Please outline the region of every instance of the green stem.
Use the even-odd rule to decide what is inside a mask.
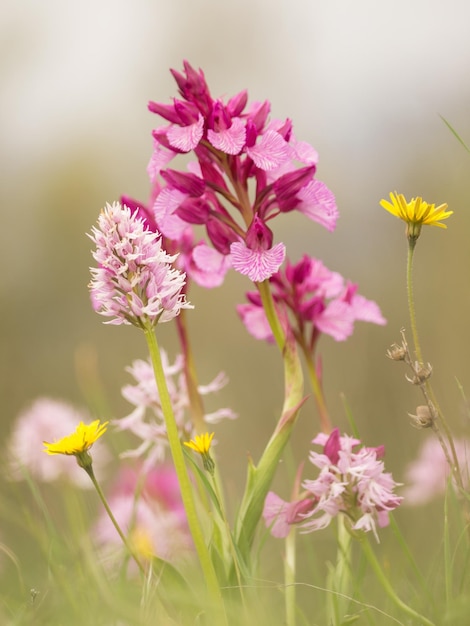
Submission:
[[[373,551],[367,538],[364,537],[360,542],[365,555],[367,559],[388,597],[393,601],[395,605],[408,615],[413,618],[422,626],[435,626],[435,624],[425,617],[413,609],[400,599],[395,592],[387,577],[384,573]]]
[[[105,509],[107,514],[119,535],[123,543],[144,576],[146,575],[146,571],[129,542],[127,538],[122,531],[110,508],[106,498],[94,474],[92,464],[84,468],[91,480]]]
[[[283,353],[285,344],[285,334],[278,317],[269,285],[269,278],[259,283],[255,283],[259,291],[265,313],[274,336],[277,345],[282,354]]]
[[[338,624],[340,619],[346,611],[346,606],[343,606],[346,598],[349,598],[351,594],[351,556],[352,538],[345,525],[345,520],[344,516],[338,516],[338,548],[337,561],[334,574],[335,587],[334,589],[337,593],[337,603],[339,606]]]
[[[184,372],[190,407],[193,425],[197,433],[201,433],[205,431],[204,414],[204,408],[201,396],[198,390],[198,386],[196,370],[193,355],[190,344],[187,330],[185,310],[183,308],[176,320],[176,324],[181,347],[184,359]]]
[[[464,488],[458,459],[451,431],[444,415],[440,409],[432,387],[427,380],[422,388],[427,403],[431,410],[434,410],[444,429],[450,448],[453,462],[449,464],[460,490]],[[420,364],[424,364],[418,335],[413,292],[413,282],[412,278],[413,260],[414,251],[416,243],[416,239],[409,237],[408,242],[407,269],[407,289],[409,313],[414,346],[416,356]],[[441,445],[447,459],[447,449],[441,440]],[[433,407],[431,407],[430,400],[431,398]]]
[[[323,390],[318,377],[312,353],[308,349],[303,340],[299,342],[306,361],[310,382],[319,414],[320,420],[320,426],[323,433],[329,434],[332,430],[332,426],[329,414],[324,397]]]
[[[296,588],[295,584],[296,580],[296,529],[293,527],[286,538],[285,543],[286,552],[285,554],[284,569],[285,591],[286,625],[287,626],[295,626],[296,622]]]
[[[414,302],[412,274],[413,264],[413,258],[416,240],[409,237],[408,242],[407,269],[407,290],[409,314],[415,352],[417,358],[420,363],[423,364],[423,360],[420,345],[417,328],[416,315]]]
[[[153,326],[149,323],[144,326],[144,331],[153,367],[166,427],[169,444],[173,461],[179,484],[188,524],[209,592],[215,601],[220,612],[224,623],[226,623],[226,616],[223,607],[221,592],[197,514],[191,484],[185,463],[184,456],[163,369],[159,348]]]

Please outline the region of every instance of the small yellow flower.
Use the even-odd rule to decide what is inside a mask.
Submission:
[[[153,558],[154,554],[154,549],[152,539],[149,533],[146,529],[139,527],[135,527],[130,534],[129,541],[133,549],[137,555],[141,557],[145,560],[149,560]]]
[[[201,454],[208,454],[211,444],[213,438],[215,433],[214,432],[210,434],[207,432],[201,435],[196,435],[194,439],[188,442],[184,442],[183,441],[184,445]]]
[[[445,203],[438,206],[426,202],[420,197],[412,198],[408,203],[403,194],[394,193],[390,193],[390,202],[384,199],[380,200],[380,205],[389,212],[407,223],[407,238],[416,240],[419,236],[422,225],[426,225],[437,226],[441,228],[447,228],[447,226],[440,221],[446,219],[453,214],[453,211],[447,211],[448,205]]]
[[[69,455],[80,455],[88,451],[98,438],[102,436],[107,429],[108,421],[100,425],[100,420],[94,420],[91,424],[87,425],[80,422],[76,430],[73,434],[67,436],[54,443],[44,442],[45,447],[44,451],[50,455],[60,454]]]
[[[215,433],[214,432],[210,434],[207,432],[203,434],[194,436],[194,439],[188,442],[183,442],[184,445],[201,454],[203,462],[204,468],[213,475],[215,466],[214,462],[209,453],[211,443]]]

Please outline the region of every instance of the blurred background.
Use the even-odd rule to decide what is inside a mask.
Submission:
[[[462,433],[468,427],[465,406],[455,378],[468,390],[469,302],[470,157],[442,121],[443,116],[470,145],[470,40],[468,36],[470,5],[466,0],[399,0],[392,2],[328,0],[240,0],[231,3],[213,0],[110,0],[73,2],[66,0],[4,0],[0,9],[2,95],[0,105],[1,212],[0,249],[3,260],[0,296],[0,384],[2,404],[1,434],[4,441],[16,416],[40,394],[68,400],[80,406],[87,403],[86,377],[93,379],[95,366],[109,406],[109,419],[131,412],[119,391],[130,379],[124,368],[147,353],[143,338],[135,328],[106,326],[90,307],[88,292],[91,241],[86,237],[104,204],[124,194],[146,201],[149,191],[146,167],[152,151],[151,130],[161,122],[147,110],[147,101],[169,102],[177,92],[168,68],[182,69],[183,58],[204,71],[213,96],[230,96],[247,87],[251,101],[270,99],[273,118],[292,118],[297,138],[310,142],[321,155],[317,175],[335,192],[341,216],[333,235],[300,215],[285,215],[275,222],[275,240],[285,242],[292,260],[307,252],[358,284],[361,294],[379,303],[389,325],[382,327],[358,322],[353,338],[339,345],[326,336],[320,343],[327,401],[337,426],[349,430],[343,402],[344,397],[368,446],[386,443],[388,468],[402,481],[404,467],[415,455],[424,434],[410,427],[408,416],[421,401],[416,390],[404,381],[404,367],[385,358],[385,351],[408,325],[405,284],[406,243],[403,224],[379,208],[379,201],[394,190],[435,203],[447,202],[454,213],[446,230],[426,229],[415,252],[415,295],[424,356],[433,364],[435,390],[455,432]],[[231,273],[222,287],[208,292],[194,286],[189,298],[196,307],[189,317],[200,381],[206,383],[224,369],[231,384],[218,394],[214,407],[229,406],[239,414],[239,420],[218,425],[219,457],[235,504],[244,483],[247,453],[257,459],[276,421],[282,398],[282,369],[275,348],[255,341],[246,332],[234,310],[250,286],[242,276]],[[296,462],[304,460],[318,426],[312,399],[303,410],[292,442]],[[174,325],[158,328],[160,342],[173,358],[177,349]],[[413,534],[414,518],[404,511],[403,520]]]

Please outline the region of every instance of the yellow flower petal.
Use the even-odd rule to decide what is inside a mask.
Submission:
[[[45,447],[44,451],[50,455],[58,454],[71,455],[78,455],[90,449],[97,439],[102,436],[107,429],[108,421],[100,425],[100,420],[96,420],[87,426],[81,421],[74,433],[63,438],[56,442],[51,443],[43,441]]]
[[[185,446],[186,446],[199,453],[203,455],[208,453],[215,433],[214,432],[210,434],[207,432],[201,435],[196,435],[194,439],[188,442],[183,442]]]
[[[441,228],[447,228],[447,226],[440,221],[446,219],[453,214],[453,211],[447,211],[448,205],[445,203],[438,206],[426,202],[420,197],[412,198],[408,203],[403,194],[396,193],[390,193],[390,201],[383,199],[379,202],[381,206],[395,216],[409,224],[437,226]]]

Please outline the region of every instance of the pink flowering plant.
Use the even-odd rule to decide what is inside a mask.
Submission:
[[[454,438],[430,384],[431,366],[423,360],[411,286],[413,253],[423,225],[444,226],[448,208],[393,194],[380,204],[406,223],[408,254],[407,274],[412,348],[405,336],[387,352],[389,357],[408,366],[407,380],[418,388],[424,400],[411,420],[419,428],[430,428],[434,436],[420,459],[411,464],[403,486],[386,468],[384,442],[370,442],[367,433],[358,433],[350,414],[349,433],[339,430],[340,417],[330,415],[324,391],[320,341],[347,342],[357,322],[374,323],[378,341],[386,321],[378,304],[359,293],[359,286],[305,251],[298,260],[274,234],[275,217],[300,211],[311,230],[334,232],[339,213],[333,193],[317,177],[317,150],[295,136],[292,121],[273,118],[269,101],[249,103],[246,90],[226,99],[213,98],[203,73],[185,62],[183,72],[171,70],[179,91],[170,104],[150,102],[149,109],[157,118],[149,170],[150,196],[144,203],[125,195],[103,208],[89,234],[93,245],[90,290],[92,308],[111,325],[134,325],[144,336],[149,358],[136,359],[127,369],[128,381],[121,392],[131,411],[123,416],[104,415],[104,423],[57,400],[40,399],[17,419],[8,447],[9,474],[12,481],[27,479],[43,512],[48,508],[35,484],[57,482],[67,489],[94,486],[102,508],[89,524],[82,523],[79,540],[83,553],[73,568],[96,581],[94,617],[73,617],[66,623],[203,625],[328,623],[340,626],[367,617],[369,623],[450,624],[450,582],[445,607],[427,601],[431,595],[393,519],[393,512],[408,499],[416,504],[440,493],[452,494],[467,529],[469,510],[467,444]],[[239,417],[222,400],[212,412],[204,407],[207,394],[222,394],[228,380],[223,370],[206,384],[200,384],[187,320],[205,289],[222,287],[228,271],[239,272],[246,282],[246,301],[233,305],[251,337],[271,343],[284,370],[284,397],[273,429],[258,458],[248,458],[244,489],[233,506],[226,507],[231,492],[217,459],[217,428],[220,421]],[[315,601],[315,614],[307,619],[296,589],[303,582],[296,556],[320,545],[329,536],[333,550],[320,587],[325,602]],[[288,475],[293,489],[285,500],[273,486],[282,460],[290,458],[293,432],[301,410],[319,418],[309,436],[313,447],[304,463]],[[408,593],[397,573],[388,571],[379,554],[383,534],[391,541],[390,527],[411,563],[417,594]],[[276,599],[279,582],[266,591],[266,609],[259,601],[265,541],[275,553],[283,553],[284,569],[281,619]],[[168,322],[176,326],[181,352],[172,358],[160,344],[160,324]],[[110,442],[126,438],[115,477],[105,476],[112,457]],[[370,602],[367,595],[371,575],[383,591],[380,601]],[[53,517],[45,513],[46,537],[54,536]],[[124,593],[121,611],[108,600],[114,593]],[[49,613],[37,611],[35,623],[46,625]],[[243,414],[232,426],[243,428]],[[51,568],[53,576],[60,579],[60,569]],[[189,298],[193,282],[200,287]],[[186,166],[176,169],[182,155]]]

